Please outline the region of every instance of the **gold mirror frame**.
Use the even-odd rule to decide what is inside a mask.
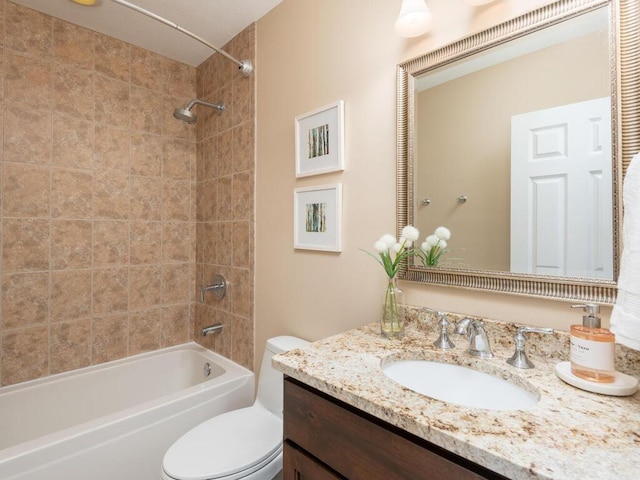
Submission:
[[[622,205],[621,200],[622,179],[633,156],[640,151],[640,50],[640,0],[560,0],[551,4],[403,63],[397,67],[397,229],[398,237],[404,226],[411,223],[414,216],[413,126],[414,122],[414,77],[466,57],[598,8],[608,7],[610,11],[610,37],[611,67],[613,196],[614,258],[614,280],[603,280],[446,268],[426,268],[411,264],[405,265],[400,278],[414,282],[563,300],[607,304],[615,303],[621,244]]]

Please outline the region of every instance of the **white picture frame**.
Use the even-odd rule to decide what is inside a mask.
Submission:
[[[340,100],[331,104],[295,117],[295,164],[296,178],[322,174],[344,170],[344,102]]]
[[[300,249],[337,252],[342,251],[342,184],[333,184],[295,188],[294,193],[294,249]]]

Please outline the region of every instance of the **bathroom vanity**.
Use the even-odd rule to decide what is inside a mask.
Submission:
[[[284,423],[285,449],[284,478],[292,480],[315,479],[368,479],[417,478],[462,479],[502,478],[515,479],[637,479],[640,471],[640,393],[625,397],[612,397],[584,392],[562,382],[554,373],[555,364],[568,358],[568,338],[565,332],[530,338],[527,350],[536,367],[530,370],[516,369],[505,363],[513,352],[513,336],[516,326],[485,321],[495,355],[493,359],[472,358],[466,352],[466,338],[454,336],[456,348],[444,352],[431,345],[438,335],[434,319],[414,319],[410,322],[403,340],[389,340],[380,336],[378,324],[372,324],[316,342],[307,347],[274,357],[274,365],[288,377],[285,383]],[[401,359],[422,359],[467,366],[533,389],[539,396],[539,402],[524,410],[499,410],[471,408],[430,398],[395,383],[383,373],[382,366]],[[631,375],[640,373],[640,355],[618,345],[617,369]]]
[[[290,378],[285,380],[284,395],[285,402],[284,443],[284,480],[323,479],[371,479],[432,478],[442,480],[463,480],[502,479],[506,478],[432,444],[350,406]]]

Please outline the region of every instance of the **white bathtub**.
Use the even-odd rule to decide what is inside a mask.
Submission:
[[[173,442],[193,426],[217,414],[251,405],[253,401],[255,384],[252,372],[194,343],[182,345],[7,387],[0,388],[0,480],[158,480],[163,454]],[[210,364],[211,372],[207,378],[204,374],[205,363]]]

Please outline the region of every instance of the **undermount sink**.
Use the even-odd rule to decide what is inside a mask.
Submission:
[[[467,407],[495,410],[523,410],[534,406],[539,400],[539,395],[496,376],[458,365],[422,360],[402,360],[383,365],[382,369],[389,378],[407,388],[416,392],[438,400]]]

